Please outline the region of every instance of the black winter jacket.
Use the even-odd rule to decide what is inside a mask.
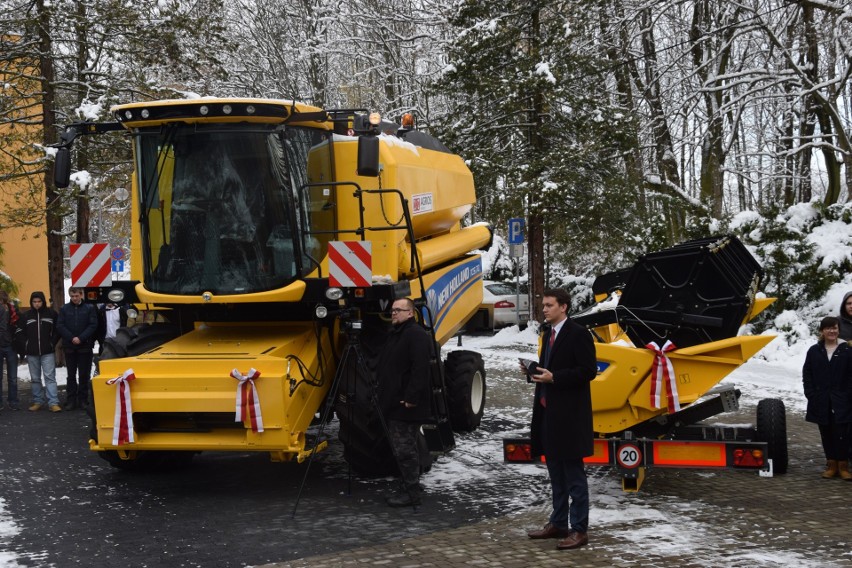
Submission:
[[[379,391],[378,397],[385,419],[390,419],[409,422],[427,422],[432,418],[430,376],[429,366],[431,337],[428,332],[412,318],[392,329],[380,354],[376,368]],[[406,408],[400,401],[416,404],[411,408]]]
[[[849,297],[852,296],[852,292],[847,292],[844,296],[840,306],[839,315],[839,319],[840,323],[839,328],[840,331],[839,336],[840,339],[846,341],[852,340],[852,319],[846,314],[845,304]]]
[[[832,412],[836,423],[852,423],[852,349],[847,343],[840,341],[829,362],[823,341],[821,341],[808,350],[803,369],[803,381],[804,393],[807,399],[806,421],[825,425],[830,424]]]
[[[76,304],[69,302],[60,309],[56,328],[63,341],[64,349],[70,351],[88,351],[92,350],[98,329],[98,317],[97,310],[94,305],[83,302]],[[82,342],[78,345],[74,345],[72,341],[74,337],[78,337]]]
[[[41,298],[43,302],[42,307],[37,310],[31,308],[18,318],[18,329],[15,335],[15,349],[20,354],[36,356],[40,356],[53,353],[59,337],[55,329],[55,323],[58,317],[57,313],[48,307],[43,292],[36,291],[31,295],[30,304],[32,306],[32,298],[37,297]]]
[[[0,303],[0,348],[5,349],[12,345],[12,331],[10,328],[10,311],[7,306]]]
[[[591,383],[597,374],[596,351],[593,338],[587,329],[569,318],[565,321],[554,342],[552,354],[547,358],[548,340],[542,337],[539,356],[543,366],[553,374],[553,383],[547,384],[537,383],[535,393],[531,428],[532,452],[535,457],[543,455],[560,459],[575,459],[592,455],[594,451],[593,417],[591,398]],[[540,399],[546,395],[546,407],[541,406]]]

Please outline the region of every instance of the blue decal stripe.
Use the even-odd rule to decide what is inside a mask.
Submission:
[[[449,299],[438,318],[437,323],[434,327],[437,330],[441,325],[444,319],[448,314],[460,296],[474,285],[482,280],[481,274],[480,276],[475,277],[468,283],[461,288],[457,290],[450,300]]]
[[[480,282],[482,278],[481,258],[477,257],[463,262],[440,277],[431,285],[427,288],[426,295],[430,310],[436,320],[433,324],[433,328],[437,330],[441,323],[460,295],[476,282]],[[467,278],[457,283],[457,288],[452,291],[452,295],[443,296],[450,293],[451,286],[463,277]]]

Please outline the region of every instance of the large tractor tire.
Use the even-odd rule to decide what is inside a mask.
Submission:
[[[124,327],[117,329],[115,338],[105,340],[104,348],[99,360],[104,360],[136,356],[151,350],[179,336],[179,331],[176,327],[165,324],[143,324],[128,328]],[[170,470],[188,466],[191,462],[194,452],[161,451],[143,451],[138,453],[134,460],[122,460],[116,451],[108,450],[96,453],[113,467],[126,471],[143,472]],[[89,388],[89,402],[87,410],[92,422],[90,438],[98,437],[92,388]]]
[[[788,469],[788,443],[787,438],[785,404],[779,399],[764,399],[758,402],[757,411],[757,420],[756,427],[758,440],[768,444],[768,458],[773,459],[773,474],[785,474]]]
[[[399,469],[386,436],[381,431],[381,426],[377,423],[373,431],[355,431],[348,429],[344,433],[343,420],[341,420],[341,432],[339,436],[341,440],[347,439],[344,443],[344,458],[354,471],[365,476],[376,476],[399,475]],[[420,461],[420,473],[426,473],[431,470],[432,462],[432,456],[425,437],[421,430],[417,438],[417,444]]]
[[[358,355],[356,351],[349,351],[345,369],[338,369],[338,373],[342,373],[336,399],[334,403],[334,412],[340,423],[338,436],[344,448],[344,457],[353,470],[362,475],[375,476],[394,475],[397,471],[396,463],[376,408],[371,378],[365,375],[365,370],[359,368],[356,362]]]
[[[372,476],[399,475],[399,470],[395,457],[390,446],[386,432],[376,407],[377,403],[373,394],[373,377],[364,375],[373,372],[368,366],[368,360],[360,369],[357,363],[357,352],[349,351],[347,358],[347,368],[337,371],[343,373],[334,405],[334,412],[340,423],[338,436],[344,448],[344,457],[353,470],[361,475]],[[421,473],[431,469],[432,460],[425,437],[421,432],[418,437]]]
[[[343,427],[345,419],[341,418],[341,426],[339,435],[344,447],[344,458],[354,471],[365,476],[379,476],[394,475],[398,473],[396,462],[386,436],[381,432],[380,427],[370,430],[363,430],[349,426]]]
[[[444,365],[445,378],[449,404],[450,421],[455,432],[469,432],[479,428],[484,411],[486,396],[486,377],[484,365],[481,354],[470,351],[461,350],[449,352]]]

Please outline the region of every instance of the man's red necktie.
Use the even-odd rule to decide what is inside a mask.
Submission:
[[[552,328],[551,334],[549,339],[548,348],[547,358],[549,363],[552,354],[552,350],[555,340],[556,334],[556,330]],[[541,405],[546,408],[546,397],[542,396],[540,399]]]

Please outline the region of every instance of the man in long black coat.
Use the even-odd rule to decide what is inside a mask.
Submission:
[[[403,490],[387,499],[388,504],[395,507],[419,505],[421,501],[420,470],[420,458],[417,441],[421,425],[432,417],[430,393],[430,369],[429,365],[431,336],[414,318],[415,305],[411,299],[405,298],[394,301],[391,312],[392,329],[379,357],[376,370],[379,386],[378,398],[387,424],[389,439],[400,470],[403,482]]]
[[[591,333],[568,318],[567,313],[570,306],[570,295],[563,289],[548,289],[543,292],[542,306],[548,329],[542,337],[539,368],[531,378],[536,384],[532,423],[532,451],[535,456],[545,456],[552,489],[553,511],[545,528],[527,533],[530,538],[560,538],[556,548],[571,549],[586,545],[588,541],[589,493],[583,458],[593,454],[593,426],[590,384],[597,372],[595,348]]]

